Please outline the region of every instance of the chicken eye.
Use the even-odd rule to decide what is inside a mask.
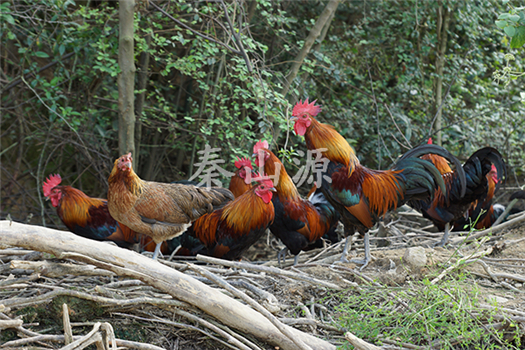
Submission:
[[[261,186],[261,189],[265,189],[265,187],[263,186]]]

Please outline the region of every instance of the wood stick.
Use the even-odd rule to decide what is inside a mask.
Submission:
[[[357,337],[351,333],[346,331],[345,335],[345,339],[349,341],[356,349],[361,350],[382,350],[382,348],[374,345],[363,340]]]
[[[298,346],[280,331],[265,317],[250,307],[228,296],[221,292],[169,267],[135,252],[84,238],[69,232],[56,230],[38,226],[28,225],[6,221],[0,221],[0,232],[3,244],[51,253],[60,258],[68,258],[88,263],[113,272],[120,276],[138,279],[180,300],[188,303],[211,315],[228,326],[252,335],[274,346],[278,346],[284,350],[299,350]],[[312,348],[318,350],[335,349],[335,346],[324,340],[285,325],[296,336]]]
[[[465,238],[461,237],[451,240],[450,239],[450,244],[456,245],[463,242],[469,242],[473,240],[486,235],[490,233],[495,233],[500,231],[508,227],[525,221],[525,213],[513,219],[500,224],[496,226],[492,226],[491,228],[477,232]]]
[[[65,345],[70,345],[73,341],[73,336],[69,315],[69,310],[68,305],[64,303],[62,306],[64,335],[65,341]]]
[[[4,329],[15,328],[19,327],[23,324],[23,320],[19,319],[14,319],[16,320],[0,320],[0,329]]]
[[[295,337],[293,333],[290,332],[288,328],[267,310],[257,303],[251,298],[244,293],[229,284],[228,283],[212,273],[196,265],[192,264],[187,264],[191,269],[199,273],[203,276],[213,281],[234,295],[240,298],[262,314],[284,334],[288,337],[302,350],[312,350],[312,348],[306,344],[299,338]]]
[[[58,278],[68,275],[89,276],[115,276],[115,274],[109,271],[95,268],[94,266],[88,265],[77,265],[69,263],[56,263],[45,260],[41,261],[32,261],[12,260],[10,267],[13,269],[19,269],[32,270],[36,272],[49,277]]]
[[[335,284],[328,282],[309,277],[305,275],[299,274],[273,267],[256,265],[248,263],[240,262],[229,261],[201,255],[197,255],[197,260],[219,265],[257,271],[277,275],[288,277],[299,280],[326,287],[332,289],[339,290],[342,288]]]

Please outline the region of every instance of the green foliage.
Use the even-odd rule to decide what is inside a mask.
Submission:
[[[235,156],[250,156],[254,141],[265,138],[277,152],[286,143],[288,150],[282,154],[286,166],[297,167],[290,155],[305,148],[304,140],[294,135],[287,120],[293,105],[300,98],[316,99],[324,107],[318,119],[332,125],[354,146],[362,164],[372,168],[386,168],[408,147],[424,142],[435,129],[432,124],[436,109],[434,101],[438,39],[437,3],[406,0],[384,4],[380,2],[341,2],[323,41],[317,41],[306,58],[286,97],[281,91],[290,67],[314,23],[326,4],[321,2],[276,2],[257,0],[255,8],[250,8],[251,2],[227,4],[227,12],[241,38],[254,72],[248,72],[245,59],[217,42],[235,47],[222,7],[217,3],[171,3],[166,8],[170,15],[195,30],[184,29],[159,11],[149,11],[138,5],[135,15],[135,60],[138,76],[146,72],[146,87],[136,87],[136,101],[144,93],[143,107],[137,116],[138,174],[148,180],[171,181],[192,176],[197,152],[207,144],[221,148],[226,169],[232,170]],[[2,92],[2,149],[15,145],[1,155],[7,178],[16,181],[21,173],[25,182],[12,188],[29,188],[29,192],[9,203],[6,208],[21,206],[19,200],[33,207],[17,218],[42,212],[40,181],[50,172],[61,172],[65,183],[78,186],[91,195],[105,196],[107,178],[118,150],[118,3],[44,0],[39,2],[26,2],[14,8],[10,2],[0,3],[1,43],[7,53],[0,58],[6,82],[15,82],[23,75],[25,80]],[[519,176],[524,158],[522,104],[518,97],[521,89],[514,76],[523,71],[522,61],[505,59],[510,41],[520,39],[523,8],[511,8],[501,20],[492,12],[503,13],[508,6],[494,0],[489,3],[462,1],[443,1],[451,16],[443,80],[444,91],[450,90],[444,102],[444,146],[463,159],[479,147],[489,145],[500,149]],[[494,84],[493,70],[501,71],[504,84]],[[492,23],[497,20],[506,22],[500,33]],[[502,35],[507,27],[515,28],[512,38]],[[145,54],[149,56],[149,67],[141,67]],[[209,36],[212,40],[205,39],[194,32]]]
[[[342,303],[338,307],[339,315],[337,325],[366,340],[379,345],[382,339],[387,339],[416,345],[424,347],[435,346],[439,342],[439,348],[444,349],[470,348],[477,349],[520,349],[519,325],[512,324],[511,329],[515,332],[509,342],[502,332],[489,330],[481,324],[489,322],[496,313],[495,309],[489,310],[480,308],[478,303],[485,302],[479,290],[466,280],[465,276],[460,275],[457,280],[450,280],[440,285],[433,285],[427,279],[420,282],[413,282],[410,289],[390,288],[376,289],[361,288],[358,292],[343,292],[341,296]],[[345,350],[351,346],[343,346]]]
[[[495,23],[499,28],[503,29],[506,34],[511,38],[510,47],[515,49],[520,48],[525,44],[525,7],[513,8],[511,7],[510,11],[506,13],[501,13]],[[504,2],[508,4],[508,1]]]

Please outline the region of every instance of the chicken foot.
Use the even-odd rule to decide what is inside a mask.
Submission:
[[[372,259],[370,251],[370,238],[368,230],[364,235],[364,243],[365,255],[364,259],[353,259],[349,261],[349,262],[362,265],[360,269],[358,270],[362,270],[369,264]],[[342,258],[347,255],[346,254],[344,250]],[[351,239],[350,235],[348,238],[347,236],[347,242],[348,244],[348,239]],[[346,244],[345,244],[345,250],[346,248]]]
[[[448,241],[450,228],[450,223],[446,223],[445,226],[445,230],[442,238],[441,241],[435,244],[434,243],[434,247],[444,247]]]
[[[286,256],[289,251],[290,250],[286,247],[284,247],[284,248],[280,250],[277,257],[279,266],[281,266],[281,257],[283,261],[283,265],[286,261]],[[294,258],[294,262],[293,266],[295,266],[298,264],[298,260],[299,254],[297,254]]]

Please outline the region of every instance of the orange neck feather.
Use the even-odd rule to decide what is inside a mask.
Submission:
[[[307,129],[305,135],[305,141],[309,150],[314,150],[324,148],[328,149],[326,151],[322,152],[325,157],[334,162],[346,165],[349,167],[349,177],[359,162],[354,150],[348,143],[344,137],[335,130],[333,126],[318,122],[318,121],[311,117],[311,124]]]
[[[254,185],[248,192],[229,203],[223,208],[212,213],[204,215],[194,222],[193,227],[195,234],[201,241],[207,245],[213,244],[220,235],[239,236],[249,234],[252,229],[259,228],[274,221],[274,209],[272,201],[267,204],[260,197],[256,195]],[[224,230],[220,229],[224,226]]]
[[[57,209],[58,214],[61,219],[67,226],[76,224],[80,226],[85,226],[89,218],[89,207],[100,207],[105,206],[106,200],[98,198],[91,198],[81,191],[69,186],[64,186],[60,189],[62,190],[62,195],[59,207]]]
[[[236,173],[230,180],[229,189],[233,194],[235,198],[239,197],[247,191],[252,187],[251,184],[246,184],[244,179],[242,178]]]
[[[273,203],[269,202],[267,205],[255,192],[255,187],[244,195],[236,199],[232,202],[225,206],[222,214],[221,219],[226,221],[227,226],[235,234],[245,234],[249,233],[251,229],[262,226],[274,220],[274,212]]]
[[[265,173],[269,176],[274,176],[277,171],[277,167],[280,167],[278,182],[274,185],[280,200],[281,199],[296,200],[300,199],[300,196],[296,187],[289,175],[287,173],[283,165],[279,159],[271,151],[267,151],[270,156],[265,162],[264,169]]]

